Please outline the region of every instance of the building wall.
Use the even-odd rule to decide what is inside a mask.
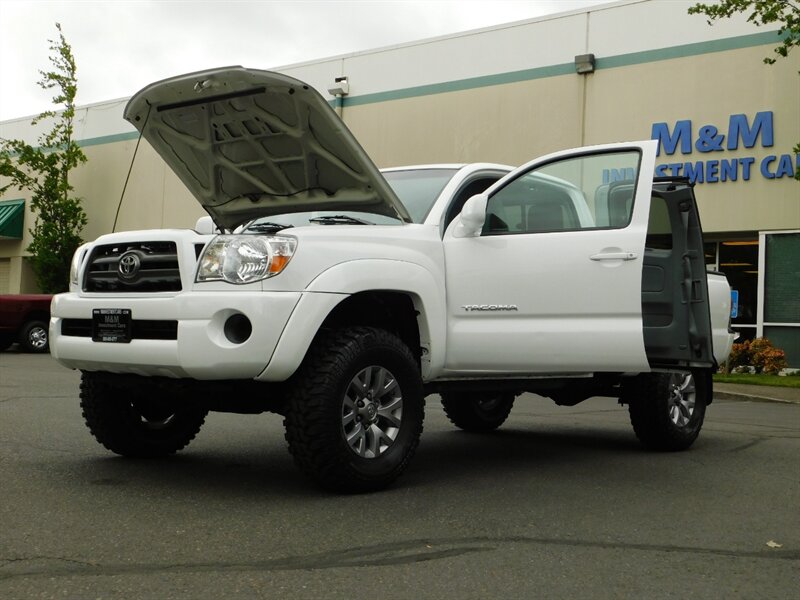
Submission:
[[[693,137],[708,123],[725,133],[730,115],[741,114],[751,121],[758,112],[771,111],[774,122],[774,146],[663,156],[665,164],[753,157],[751,179],[698,185],[704,229],[709,233],[799,228],[800,218],[797,184],[789,177],[766,179],[757,170],[764,157],[788,155],[800,136],[800,51],[770,67],[761,62],[776,43],[776,32],[762,31],[738,17],[709,27],[703,18],[685,14],[693,2],[636,0],[444,37],[277,69],[308,82],[330,99],[326,90],[336,77],[347,76],[351,93],[343,99],[342,117],[376,163],[382,167],[435,162],[491,161],[516,165],[557,149],[597,143],[651,138],[653,124],[691,120]],[[90,218],[83,237],[90,240],[111,230],[120,204],[116,229],[190,226],[202,212],[183,186],[144,142],[140,145],[123,198],[122,193],[136,146],[136,131],[121,118],[126,99],[82,107],[76,117],[76,134],[90,160],[76,171],[73,181]],[[0,124],[0,136],[34,141],[47,124],[31,129],[29,117]],[[595,53],[598,67],[592,75],[577,75],[572,62],[575,54]],[[20,256],[26,244],[0,240],[0,257]],[[24,192],[10,190],[3,198],[26,197]],[[25,230],[33,223],[28,213]]]
[[[774,147],[735,150],[700,154],[695,148],[690,155],[661,156],[665,162],[674,162],[755,157],[753,172],[766,156],[791,153],[794,144],[800,141],[800,53],[771,67],[763,64],[761,59],[772,47],[766,45],[616,68],[599,70],[590,80],[587,107],[587,144],[605,140],[650,137],[650,124],[657,122],[675,123],[684,119],[692,120],[695,139],[702,125],[713,124],[722,132],[727,132],[730,115],[745,114],[752,120],[758,111],[772,111],[774,115]],[[768,179],[754,173],[749,181],[743,181],[740,173],[738,181],[699,184],[697,189],[704,229],[708,232],[719,232],[797,227],[800,223],[800,185],[790,177]]]
[[[90,218],[84,233],[84,239],[94,239],[98,236],[112,231],[193,226],[197,218],[205,213],[184,186],[149,145],[143,140],[136,152],[136,139],[91,146],[84,148],[88,159],[87,164],[79,169],[74,179],[76,188],[84,198],[84,206]]]
[[[800,53],[769,68],[760,61],[771,46],[759,46],[602,69],[588,76],[562,75],[435,94],[350,105],[346,98],[341,115],[372,158],[381,166],[436,162],[489,161],[517,165],[555,149],[617,141],[651,138],[653,123],[664,122],[672,127],[680,120],[693,121],[692,154],[663,157],[664,164],[753,157],[750,180],[745,181],[740,168],[737,181],[699,184],[698,193],[704,227],[708,233],[800,227],[798,183],[788,176],[770,180],[760,175],[760,165],[766,157],[787,155],[800,137]],[[712,123],[726,136],[730,115],[743,114],[751,124],[758,112],[773,112],[774,146],[725,150],[702,154],[693,147],[700,127]],[[740,64],[733,82],[729,64]],[[766,166],[773,174],[777,167],[777,159]]]
[[[664,174],[686,174],[685,168],[703,172],[696,189],[709,246],[709,263],[723,269],[737,265],[737,251],[763,258],[767,238],[759,233],[800,231],[800,187],[787,168],[798,164],[791,147],[800,140],[800,50],[768,67],[762,61],[778,43],[777,31],[758,28],[738,17],[708,26],[704,17],[686,15],[693,1],[628,0],[594,8],[275,69],[309,83],[333,103],[340,105],[342,118],[380,168],[408,164],[484,161],[517,165],[557,149],[616,141],[648,139],[665,133],[676,146],[673,153],[664,143],[659,161]],[[145,141],[137,147],[137,132],[121,118],[126,99],[79,108],[75,132],[90,160],[76,171],[73,181],[90,220],[82,235],[88,240],[115,230],[192,226],[203,213],[195,201]],[[742,290],[743,314],[734,321],[748,335],[764,332],[764,317],[756,317],[770,291],[764,287],[764,268],[757,265],[729,275]],[[9,290],[32,291],[35,285],[22,257],[29,238],[18,241],[0,240],[0,260],[7,260]],[[29,117],[0,124],[0,137],[34,140],[47,123],[31,128]],[[589,53],[596,55],[596,72],[584,76],[575,73],[574,56]],[[349,95],[336,102],[327,91],[337,77],[348,77]],[[746,147],[747,135],[734,135],[733,122],[750,129],[750,147]],[[722,164],[737,166],[734,175],[719,176]],[[26,197],[25,192],[10,190],[2,199]],[[796,336],[800,329],[789,323],[787,331]],[[32,224],[31,214],[26,214],[26,231]]]
[[[351,107],[345,101],[343,118],[375,162],[381,167],[428,163],[485,161],[516,165],[553,150],[581,145],[581,104],[583,80],[573,76],[558,76],[549,78],[394,100]]]

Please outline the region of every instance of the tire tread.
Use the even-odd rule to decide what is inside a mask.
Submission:
[[[178,421],[156,435],[143,435],[131,421],[128,396],[125,390],[116,387],[90,373],[84,373],[81,378],[80,393],[82,414],[88,428],[97,441],[107,449],[119,455],[135,458],[155,458],[171,455],[186,447],[196,436],[204,423],[207,411],[193,407],[182,411],[177,417]]]
[[[465,431],[477,433],[492,431],[501,426],[507,419],[512,409],[514,402],[514,394],[500,394],[504,396],[511,396],[510,400],[506,397],[505,402],[495,409],[491,415],[482,414],[476,403],[486,394],[476,393],[441,393],[441,402],[446,415],[453,425]]]
[[[696,398],[695,411],[689,428],[679,428],[670,420],[668,405],[668,392],[669,375],[661,373],[642,374],[623,384],[621,402],[628,404],[629,416],[636,436],[646,448],[659,451],[679,451],[687,449],[694,443],[701,430],[710,392],[705,381],[705,373],[695,372]]]
[[[417,449],[423,421],[403,423],[405,427],[415,428],[410,445],[399,463],[386,473],[367,476],[352,467],[349,449],[345,447],[336,428],[332,427],[331,420],[341,421],[337,397],[332,403],[332,396],[337,393],[337,382],[347,376],[348,366],[368,347],[379,346],[399,353],[407,363],[416,365],[416,361],[409,349],[394,335],[384,330],[370,327],[352,327],[352,328],[320,332],[291,383],[284,420],[285,437],[294,460],[300,469],[324,488],[337,492],[358,493],[378,490],[387,486],[404,472]],[[403,398],[419,395],[424,411],[424,402],[421,380],[417,375],[417,389],[407,389],[415,383],[403,382]]]

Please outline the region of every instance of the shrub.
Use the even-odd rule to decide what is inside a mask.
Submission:
[[[752,341],[748,340],[738,344],[734,344],[727,361],[721,368],[724,373],[747,371],[753,370],[757,373],[776,374],[788,366],[784,350],[777,348],[766,338],[757,338]]]
[[[727,360],[721,367],[721,371],[725,373],[735,372],[736,370],[749,365],[749,351],[750,341],[747,340],[742,343],[734,343]]]

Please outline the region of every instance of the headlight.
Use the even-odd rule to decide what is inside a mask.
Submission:
[[[280,236],[220,235],[208,244],[201,257],[196,280],[199,282],[220,280],[236,284],[250,283],[277,275],[286,267],[294,253],[297,243],[295,238]]]

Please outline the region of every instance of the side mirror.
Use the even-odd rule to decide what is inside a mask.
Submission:
[[[198,219],[195,225],[194,229],[197,233],[202,234],[214,234],[219,233],[219,229],[218,229],[210,216],[203,216]]]
[[[453,233],[454,237],[475,237],[481,232],[486,218],[486,213],[488,197],[484,192],[471,197],[466,201],[458,218],[458,221]]]

